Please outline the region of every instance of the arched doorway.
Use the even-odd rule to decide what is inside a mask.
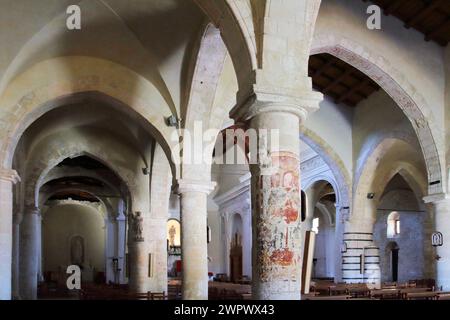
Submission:
[[[399,252],[400,248],[399,248],[397,243],[395,242],[390,242],[387,247],[386,251],[390,256],[390,271],[391,269],[390,277],[391,275],[390,281],[393,282],[398,282],[399,266]]]

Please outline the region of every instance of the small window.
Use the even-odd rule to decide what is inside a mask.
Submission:
[[[312,227],[312,231],[316,233],[317,235],[319,231],[319,218],[315,218],[314,220],[313,218]]]
[[[387,236],[388,238],[392,238],[397,236],[400,235],[400,216],[398,212],[391,212],[393,213],[389,214],[387,221]]]
[[[395,220],[395,234],[398,235],[400,234],[400,220]]]

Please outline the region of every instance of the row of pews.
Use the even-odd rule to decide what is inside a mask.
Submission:
[[[384,284],[378,289],[369,287],[367,284],[337,284],[325,282],[320,282],[312,284],[310,293],[302,296],[302,300],[450,300],[450,292],[444,292],[435,290],[435,287],[416,283],[396,284]]]
[[[221,282],[210,282],[209,285],[208,296],[209,294],[209,300],[251,300],[252,297],[251,292],[251,286],[247,284],[240,284]]]
[[[79,298],[81,300],[168,300],[168,295],[164,292],[149,292],[137,293],[129,291],[126,285],[121,286],[101,285],[90,285],[88,286],[83,286],[84,289],[78,290]]]

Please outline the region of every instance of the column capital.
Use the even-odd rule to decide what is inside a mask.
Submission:
[[[40,208],[36,207],[33,205],[27,205],[24,210],[24,214],[26,215],[27,214],[33,214],[40,215],[41,213],[41,212]]]
[[[177,185],[175,189],[177,194],[182,194],[188,192],[199,192],[207,194],[211,193],[213,191],[217,184],[216,182],[209,181],[205,181],[186,179],[180,179],[177,181]]]
[[[319,103],[323,100],[323,96],[321,93],[310,90],[307,91],[302,94],[294,93],[284,88],[271,88],[259,87],[255,85],[252,92],[247,97],[239,99],[237,104],[230,112],[230,117],[234,119],[237,122],[246,122],[259,114],[271,112],[277,112],[290,113],[298,117],[301,122],[305,121],[308,115],[318,110],[319,108]]]
[[[15,184],[21,181],[20,177],[18,174],[16,170],[0,168],[0,180],[4,181],[8,181],[13,183],[14,184]]]
[[[423,200],[426,204],[433,203],[437,203],[446,201],[450,201],[450,195],[445,193],[439,193],[437,194],[432,194],[424,197]]]

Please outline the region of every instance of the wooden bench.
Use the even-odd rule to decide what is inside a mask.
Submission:
[[[437,292],[437,300],[450,300],[450,292]]]
[[[435,292],[430,291],[426,292],[414,292],[406,293],[404,297],[404,299],[409,300],[437,300],[438,298],[438,294]]]
[[[407,299],[407,295],[409,294],[420,293],[428,293],[432,291],[431,288],[421,288],[416,287],[414,288],[410,288],[400,289],[400,298],[403,299]]]
[[[373,298],[378,298],[382,300],[388,300],[399,299],[401,298],[400,293],[400,289],[375,289],[370,291],[370,297]]]
[[[342,300],[347,300],[351,299],[351,296],[349,295],[338,295],[334,296],[308,296],[303,300],[310,300],[323,301]]]

